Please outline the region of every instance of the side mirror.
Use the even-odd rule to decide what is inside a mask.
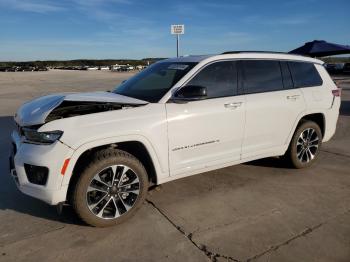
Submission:
[[[193,85],[187,85],[189,86],[185,86],[175,92],[173,96],[172,101],[185,101],[183,102],[190,101],[194,101],[204,99],[207,97],[207,91],[206,87]]]

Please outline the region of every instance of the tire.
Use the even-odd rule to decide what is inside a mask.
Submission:
[[[74,186],[72,197],[72,206],[79,217],[86,223],[92,226],[99,227],[103,227],[112,226],[123,222],[135,214],[145,200],[148,189],[148,177],[145,169],[141,162],[133,156],[125,151],[114,149],[106,149],[97,152],[89,164],[79,175]]]
[[[298,169],[303,168],[309,167],[316,161],[320,151],[322,143],[322,133],[319,125],[314,122],[309,120],[305,121],[303,120],[299,125],[296,130],[293,136],[288,149],[284,157],[291,166]]]

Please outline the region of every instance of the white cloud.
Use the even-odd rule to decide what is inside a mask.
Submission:
[[[212,8],[225,9],[240,9],[245,8],[245,6],[244,4],[230,3],[212,2],[204,2],[203,5],[204,6]]]
[[[37,1],[27,0],[28,1],[22,0],[10,0],[12,1],[6,0],[0,0],[0,4],[1,8],[9,8],[15,10],[26,12],[40,13],[42,14],[51,12],[55,12],[64,10],[65,8],[59,5],[47,1],[45,2],[41,1]]]
[[[80,6],[85,7],[100,7],[104,5],[111,4],[129,4],[133,3],[129,0],[73,0],[74,3]]]
[[[284,18],[274,21],[277,22],[280,24],[289,25],[300,25],[308,23],[311,20],[307,17],[290,17],[288,18]]]
[[[178,15],[185,16],[194,17],[192,16],[199,17],[208,18],[208,16],[215,16],[217,12],[219,12],[223,10],[229,10],[233,12],[239,10],[239,11],[247,7],[243,4],[233,3],[224,3],[219,1],[215,2],[206,1],[202,1],[199,3],[194,3],[190,1],[178,3],[179,2],[174,1],[174,3],[169,6],[169,9],[174,13]]]
[[[133,3],[129,0],[72,0],[72,4],[64,4],[59,1],[48,0],[50,1],[38,0],[0,0],[0,8],[4,8],[11,9],[24,12],[41,13],[42,14],[61,11],[65,10],[69,8],[83,9],[90,10],[96,12],[96,18],[109,19],[114,17],[113,13],[108,11],[108,5],[123,4],[129,4]]]
[[[305,15],[288,16],[280,17],[264,17],[257,15],[251,15],[243,18],[241,21],[245,23],[254,24],[260,24],[272,26],[275,25],[291,25],[289,26],[303,25],[308,23],[318,17],[315,16]]]

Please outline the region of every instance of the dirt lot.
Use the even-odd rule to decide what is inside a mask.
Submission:
[[[313,167],[303,170],[286,169],[279,160],[271,158],[252,162],[194,176],[165,184],[150,193],[147,201],[136,216],[126,223],[116,227],[103,229],[93,228],[81,224],[70,209],[66,209],[60,217],[54,208],[20,193],[8,173],[9,135],[13,125],[11,117],[19,105],[30,98],[54,92],[108,90],[132,74],[128,73],[58,71],[37,72],[0,73],[0,231],[0,261],[206,261],[211,260],[220,261],[350,261],[350,80],[339,76],[343,90],[341,114],[336,135],[332,140],[324,145],[318,162]]]

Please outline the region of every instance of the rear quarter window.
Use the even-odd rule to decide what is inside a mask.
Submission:
[[[294,87],[309,87],[318,86],[322,85],[323,82],[314,64],[310,63],[302,62],[288,62],[289,67],[290,69],[294,84]]]

